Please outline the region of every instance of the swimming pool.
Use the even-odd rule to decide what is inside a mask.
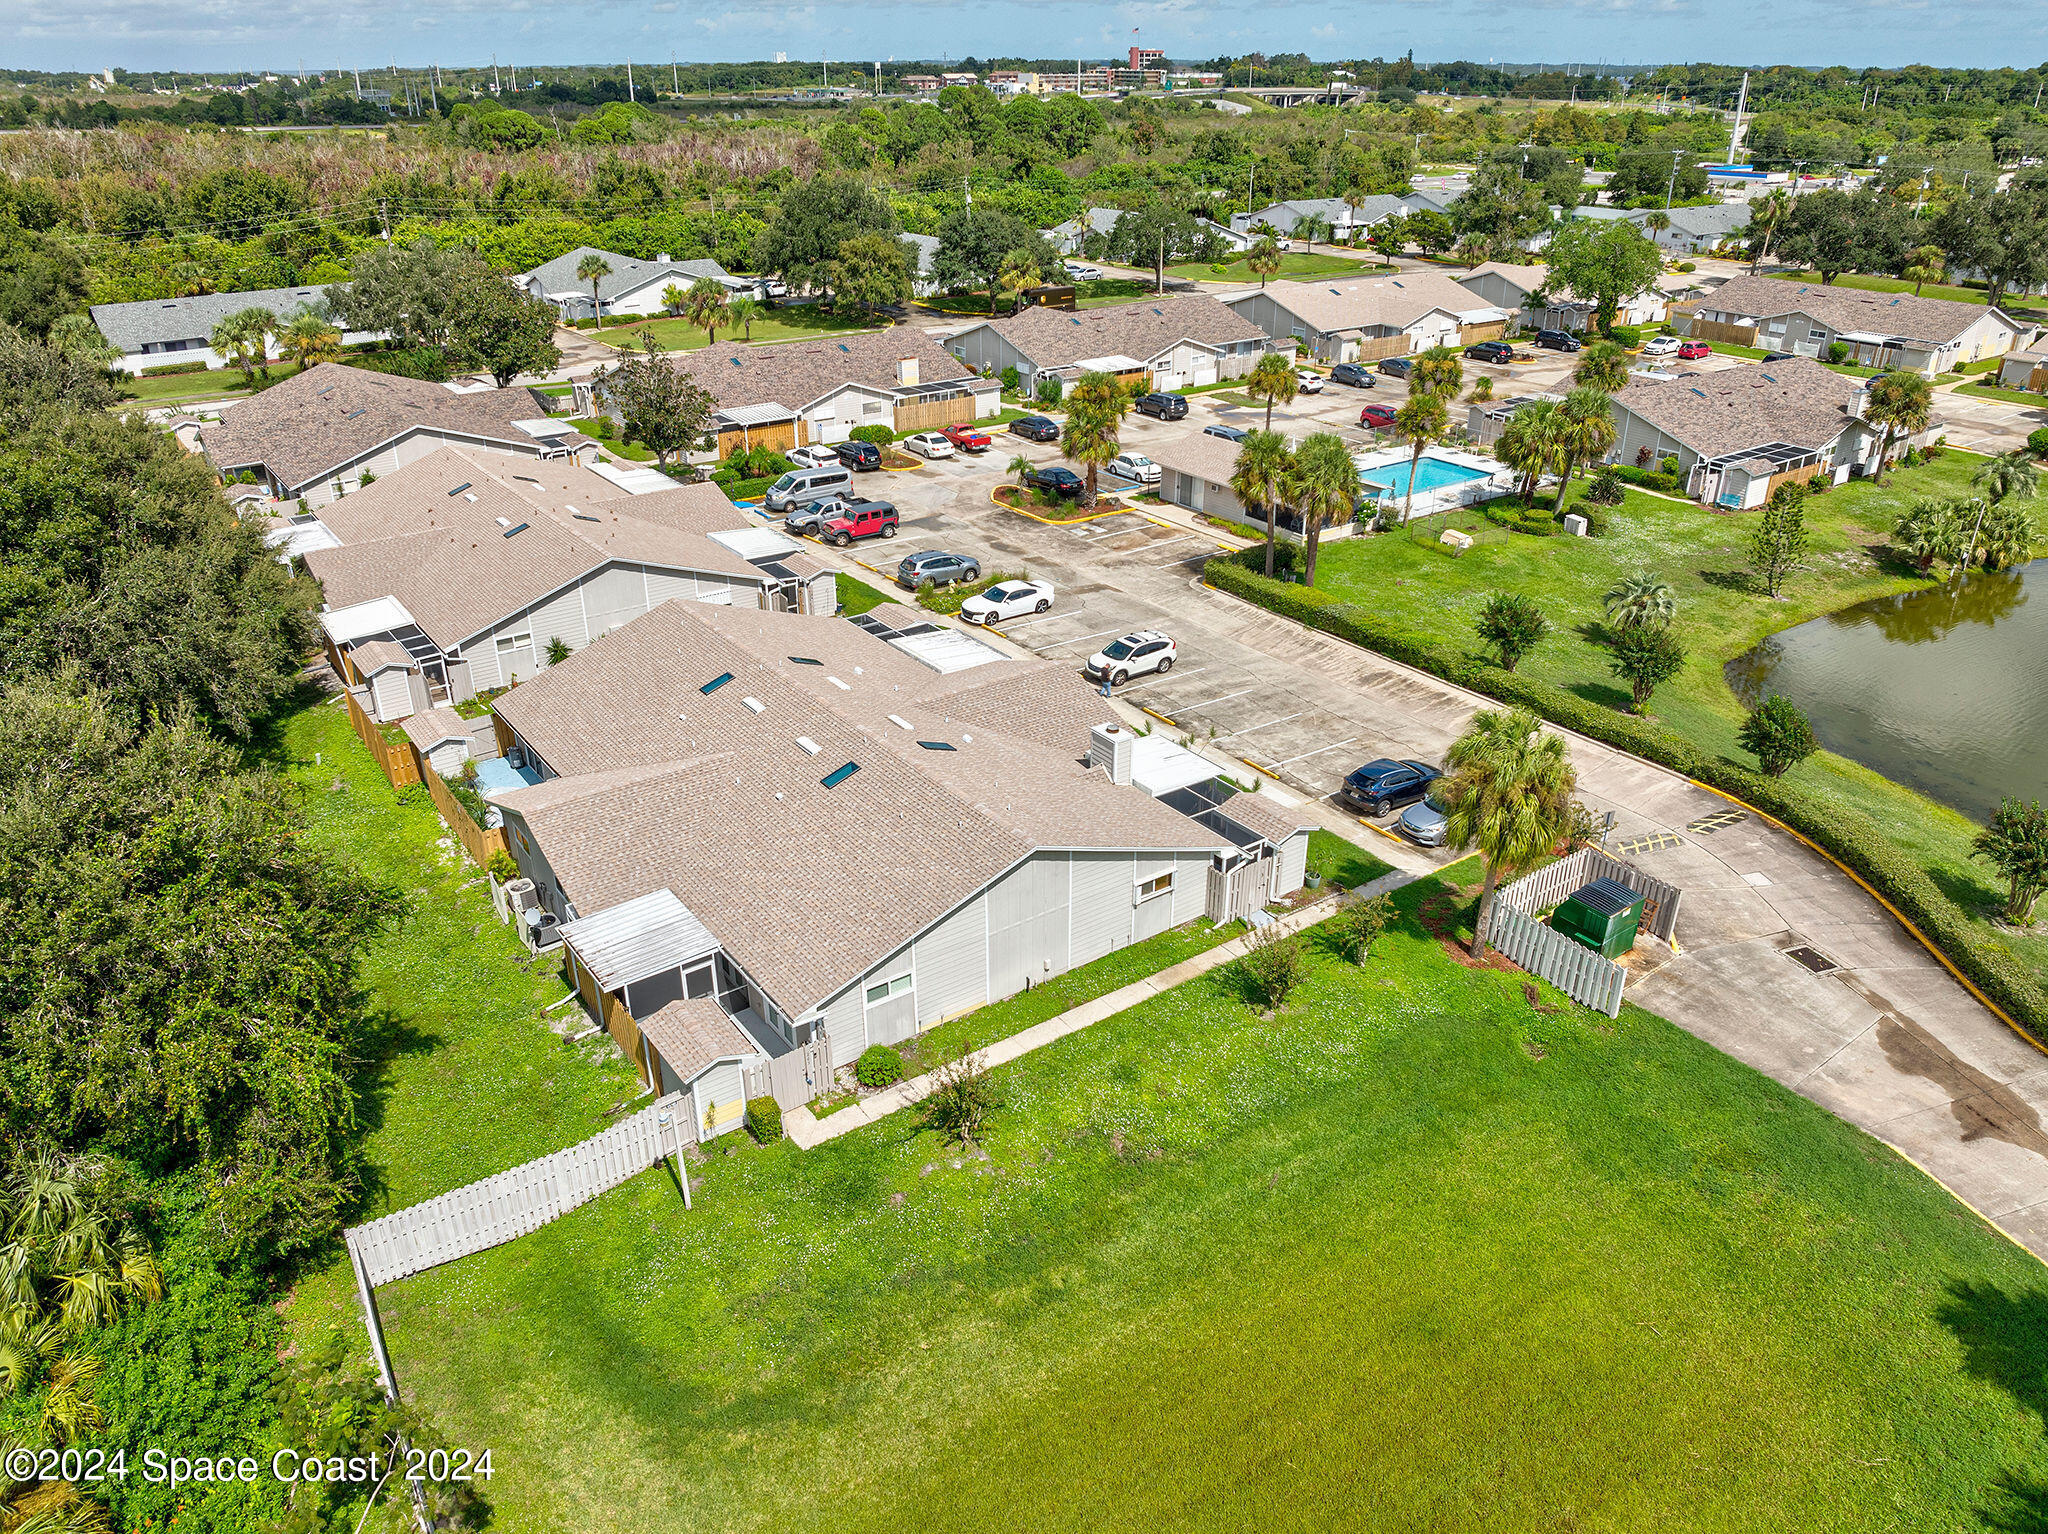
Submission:
[[[1369,491],[1377,490],[1397,498],[1406,497],[1412,467],[1414,474],[1414,493],[1419,496],[1489,478],[1490,471],[1425,454],[1417,464],[1407,460],[1360,469],[1361,484]]]

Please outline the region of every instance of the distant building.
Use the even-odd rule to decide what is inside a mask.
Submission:
[[[96,305],[88,311],[98,330],[121,354],[113,367],[137,375],[151,368],[179,364],[201,363],[208,367],[223,367],[228,361],[210,349],[212,328],[231,315],[254,307],[269,311],[282,324],[303,309],[327,313],[331,288],[313,284],[303,287],[245,291]],[[356,345],[383,338],[384,332],[342,330],[343,345]],[[265,355],[275,355],[276,333],[266,337]]]
[[[979,76],[975,72],[955,71],[943,73],[940,77],[942,86],[971,86],[978,83]]]
[[[662,295],[671,285],[687,290],[695,281],[708,276],[735,292],[755,289],[754,281],[730,275],[717,261],[706,259],[674,261],[664,253],[651,262],[581,245],[548,262],[512,278],[513,284],[555,305],[565,319],[593,318],[592,284],[576,275],[584,258],[595,255],[610,269],[596,284],[603,315],[651,316],[664,310]]]
[[[901,84],[907,90],[918,93],[933,93],[941,89],[941,82],[938,77],[920,74],[902,77]]]
[[[1158,68],[1164,61],[1164,56],[1161,50],[1132,46],[1128,51],[1129,69],[1139,71]]]

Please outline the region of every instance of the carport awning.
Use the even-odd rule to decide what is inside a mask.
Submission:
[[[720,949],[717,940],[671,891],[665,888],[561,926],[560,935],[602,990],[611,991],[708,957]]]
[[[733,426],[750,427],[794,420],[799,412],[774,402],[724,408],[716,412],[713,419]]]
[[[1215,763],[1195,752],[1155,734],[1137,737],[1133,744],[1132,779],[1135,785],[1154,798],[1160,798],[1177,789],[1191,787],[1217,777],[1222,770]]]

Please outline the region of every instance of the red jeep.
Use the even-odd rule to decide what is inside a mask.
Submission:
[[[823,520],[819,529],[820,538],[843,548],[856,540],[876,536],[894,539],[898,530],[898,513],[892,503],[876,500],[851,503],[837,514]]]
[[[968,424],[954,423],[940,428],[940,433],[957,449],[964,452],[977,453],[987,451],[992,445],[992,437]]]

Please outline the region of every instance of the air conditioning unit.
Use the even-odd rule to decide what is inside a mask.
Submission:
[[[539,904],[535,882],[531,879],[522,877],[510,881],[506,886],[507,897],[515,910],[527,911],[536,910]]]
[[[522,747],[514,745],[506,750],[505,759],[509,767],[515,770],[523,770],[525,766],[525,755]]]

